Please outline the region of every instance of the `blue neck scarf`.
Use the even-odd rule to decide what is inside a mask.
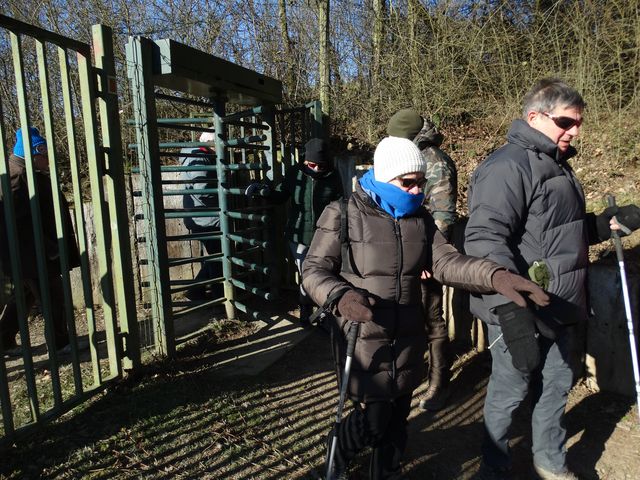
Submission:
[[[411,194],[392,184],[377,181],[374,177],[374,171],[372,167],[359,181],[362,188],[380,208],[391,215],[395,220],[415,213],[423,203],[424,199],[424,193],[416,194]]]

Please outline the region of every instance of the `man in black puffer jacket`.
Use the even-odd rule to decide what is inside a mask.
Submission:
[[[445,241],[431,216],[423,206],[426,162],[412,140],[389,136],[381,141],[374,154],[374,167],[360,179],[355,192],[349,199],[345,214],[348,225],[348,252],[343,253],[340,236],[342,213],[340,202],[331,202],[320,218],[303,267],[303,286],[316,303],[333,309],[339,363],[344,364],[345,336],[351,321],[362,322],[355,348],[348,391],[356,409],[339,425],[333,477],[338,478],[344,475],[350,461],[359,451],[368,446],[373,448],[370,473],[372,479],[401,478],[400,460],[407,441],[406,425],[413,391],[423,381],[425,373],[423,360],[426,344],[420,282],[421,271],[428,270],[441,283],[480,292],[500,291],[522,306],[527,304],[517,291],[524,291],[540,305],[549,301],[541,288],[492,262],[463,255]],[[327,306],[327,299],[333,299],[333,303]]]
[[[586,215],[583,190],[568,161],[577,152],[569,143],[579,134],[585,103],[578,92],[558,79],[542,79],[524,98],[523,119],[514,120],[507,135],[508,143],[489,156],[472,175],[469,191],[469,219],[465,233],[465,251],[469,254],[492,260],[526,277],[536,278],[550,294],[552,304],[542,309],[517,305],[500,295],[473,295],[470,310],[487,324],[493,364],[484,407],[485,435],[482,472],[489,478],[508,478],[510,466],[508,435],[512,413],[524,398],[529,388],[533,390],[532,438],[533,462],[536,475],[543,479],[575,479],[566,464],[564,410],[573,379],[571,360],[574,351],[575,325],[586,320],[587,315],[586,280],[588,261],[588,245],[610,238],[609,222],[615,211],[607,210],[602,216]],[[617,211],[619,221],[634,229],[640,225],[637,206],[626,206]]]

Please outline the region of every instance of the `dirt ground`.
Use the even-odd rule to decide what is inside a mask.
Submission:
[[[337,390],[326,333],[318,329],[309,331],[295,347],[258,375],[234,375],[233,368],[221,370],[216,366],[216,353],[228,347],[246,345],[252,338],[204,336],[182,349],[179,360],[151,367],[144,376],[130,379],[87,405],[45,428],[43,432],[1,454],[0,478],[23,479],[85,479],[155,478],[160,479],[322,479],[325,435],[335,417]],[[479,468],[482,433],[482,405],[490,368],[489,353],[471,353],[459,356],[454,369],[453,394],[450,404],[436,415],[423,412],[416,406],[425,387],[419,389],[413,403],[404,471],[409,479],[472,479]],[[571,393],[567,417],[569,465],[584,479],[625,480],[640,478],[640,429],[633,398],[591,391],[581,383]],[[517,412],[512,442],[516,480],[531,478],[530,431],[526,404]],[[301,334],[292,315],[285,316],[292,322],[278,323],[275,333],[285,341]],[[367,479],[367,454],[356,459],[351,479]],[[257,354],[254,362],[265,361]]]

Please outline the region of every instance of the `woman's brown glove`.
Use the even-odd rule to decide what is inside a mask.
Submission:
[[[338,311],[337,314],[350,321],[365,322],[370,322],[373,318],[373,314],[371,307],[375,305],[375,299],[365,296],[356,290],[350,289],[345,292],[338,302],[337,307]]]
[[[497,270],[492,276],[492,287],[496,292],[501,294],[519,306],[525,308],[527,305],[526,299],[518,292],[525,292],[530,300],[540,306],[547,306],[550,302],[549,296],[537,285],[519,275],[511,273],[507,270]]]

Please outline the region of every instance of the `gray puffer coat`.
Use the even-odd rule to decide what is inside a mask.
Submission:
[[[469,187],[469,219],[465,232],[465,250],[468,254],[492,260],[527,278],[529,267],[536,261],[542,260],[547,266],[550,274],[549,294],[552,300],[551,306],[539,310],[540,315],[552,324],[571,324],[586,318],[586,282],[589,241],[585,219],[585,202],[582,188],[567,160],[576,153],[572,147],[563,157],[552,140],[522,120],[514,120],[507,136],[508,143],[491,154],[474,172]],[[471,311],[487,323],[498,324],[498,318],[493,312],[495,307],[510,302],[507,298],[497,294],[489,295],[476,295],[471,298]]]
[[[373,310],[373,321],[362,324],[356,345],[348,394],[352,399],[365,402],[391,399],[411,393],[422,381],[424,373],[424,355],[427,342],[424,327],[424,316],[421,303],[420,274],[425,268],[439,281],[446,284],[481,292],[491,291],[491,275],[501,267],[494,263],[462,255],[449,245],[436,227],[431,215],[422,207],[416,215],[396,220],[377,206],[358,184],[348,203],[348,232],[351,255],[350,269],[343,265],[340,240],[341,220],[340,202],[331,202],[320,218],[303,267],[303,286],[318,305],[323,305],[332,294],[346,288],[357,288],[365,290],[377,300]],[[345,334],[349,327],[349,322],[337,316],[337,325]]]

